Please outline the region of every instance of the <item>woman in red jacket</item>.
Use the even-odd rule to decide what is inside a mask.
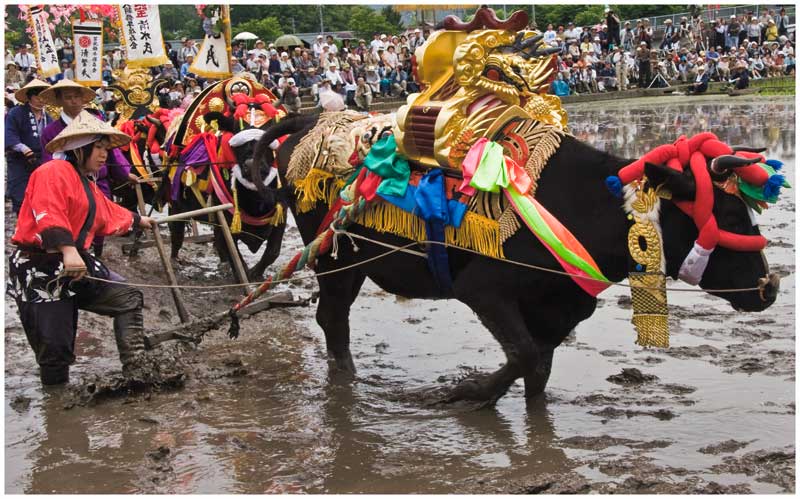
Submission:
[[[87,252],[95,236],[123,235],[136,227],[150,228],[152,220],[122,208],[105,197],[94,182],[94,177],[106,160],[109,149],[123,145],[131,140],[128,136],[83,111],[45,147],[50,153],[64,152],[67,160],[52,160],[42,165],[33,172],[27,187],[12,241],[17,247],[10,256],[8,292],[17,301],[21,322],[40,368],[41,382],[46,385],[68,383],[70,365],[75,361],[74,344],[79,308],[114,318],[114,330],[124,374],[137,376],[136,367],[142,359],[143,341],[142,293],[132,287],[84,279],[85,275],[106,279],[111,275],[106,267]]]

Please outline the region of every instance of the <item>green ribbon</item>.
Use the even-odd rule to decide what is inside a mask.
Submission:
[[[590,277],[606,282],[610,282],[601,272],[570,249],[554,234],[547,223],[542,217],[533,203],[529,200],[527,196],[521,194],[514,189],[507,189],[519,215],[523,217],[530,228],[541,240],[551,248],[566,262],[585,272]]]
[[[404,197],[410,177],[410,167],[407,160],[398,154],[394,135],[390,135],[380,140],[373,145],[363,162],[370,171],[383,179],[376,191],[380,194],[400,197]]]
[[[506,168],[503,148],[495,142],[489,141],[485,147],[480,162],[477,166],[469,185],[480,191],[496,193],[500,191],[500,188],[507,188],[510,182]]]

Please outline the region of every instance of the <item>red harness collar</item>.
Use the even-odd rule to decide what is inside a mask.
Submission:
[[[697,243],[708,251],[718,246],[737,251],[760,251],[766,247],[767,239],[760,235],[745,235],[733,233],[719,229],[713,213],[714,199],[714,187],[706,165],[709,159],[732,154],[746,158],[758,158],[761,163],[766,159],[758,154],[740,151],[735,153],[730,146],[720,141],[713,133],[703,132],[688,139],[684,136],[679,137],[674,144],[668,144],[656,147],[638,160],[622,168],[617,175],[624,185],[643,177],[645,163],[664,164],[676,171],[682,172],[686,167],[691,168],[696,184],[695,201],[675,201],[676,206],[693,219],[699,231]],[[734,169],[735,173],[748,182],[757,185],[763,185],[767,180],[767,173],[755,164]]]

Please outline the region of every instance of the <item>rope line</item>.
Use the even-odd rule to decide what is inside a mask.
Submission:
[[[537,270],[572,278],[575,277],[595,281],[599,280],[588,276],[578,275],[563,271],[518,261],[488,256],[474,250],[463,248],[444,242],[426,240],[417,242],[412,242],[402,246],[394,245],[339,229],[334,229],[334,235],[345,235],[350,238],[360,239],[381,246],[390,248],[390,250],[375,256],[340,268],[314,273],[313,275],[278,279],[271,281],[272,285],[290,282],[302,281],[346,271],[378,260],[392,254],[400,252],[426,258],[427,254],[409,248],[417,245],[436,244],[474,254],[521,267]],[[253,282],[217,285],[184,285],[154,284],[119,282],[86,275],[85,279],[134,287],[168,289],[216,289],[239,288],[243,286],[260,286],[263,282]],[[674,288],[669,286],[666,291],[679,292],[710,293],[730,293],[754,291],[759,291],[760,287],[714,289]],[[613,287],[632,288],[631,284],[617,283],[610,283]],[[636,287],[640,289],[660,289],[655,287]]]

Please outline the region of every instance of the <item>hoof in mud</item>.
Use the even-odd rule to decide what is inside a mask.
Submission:
[[[329,382],[337,384],[344,384],[353,382],[356,378],[356,370],[351,358],[349,362],[333,359],[329,359],[328,364],[328,378]]]

